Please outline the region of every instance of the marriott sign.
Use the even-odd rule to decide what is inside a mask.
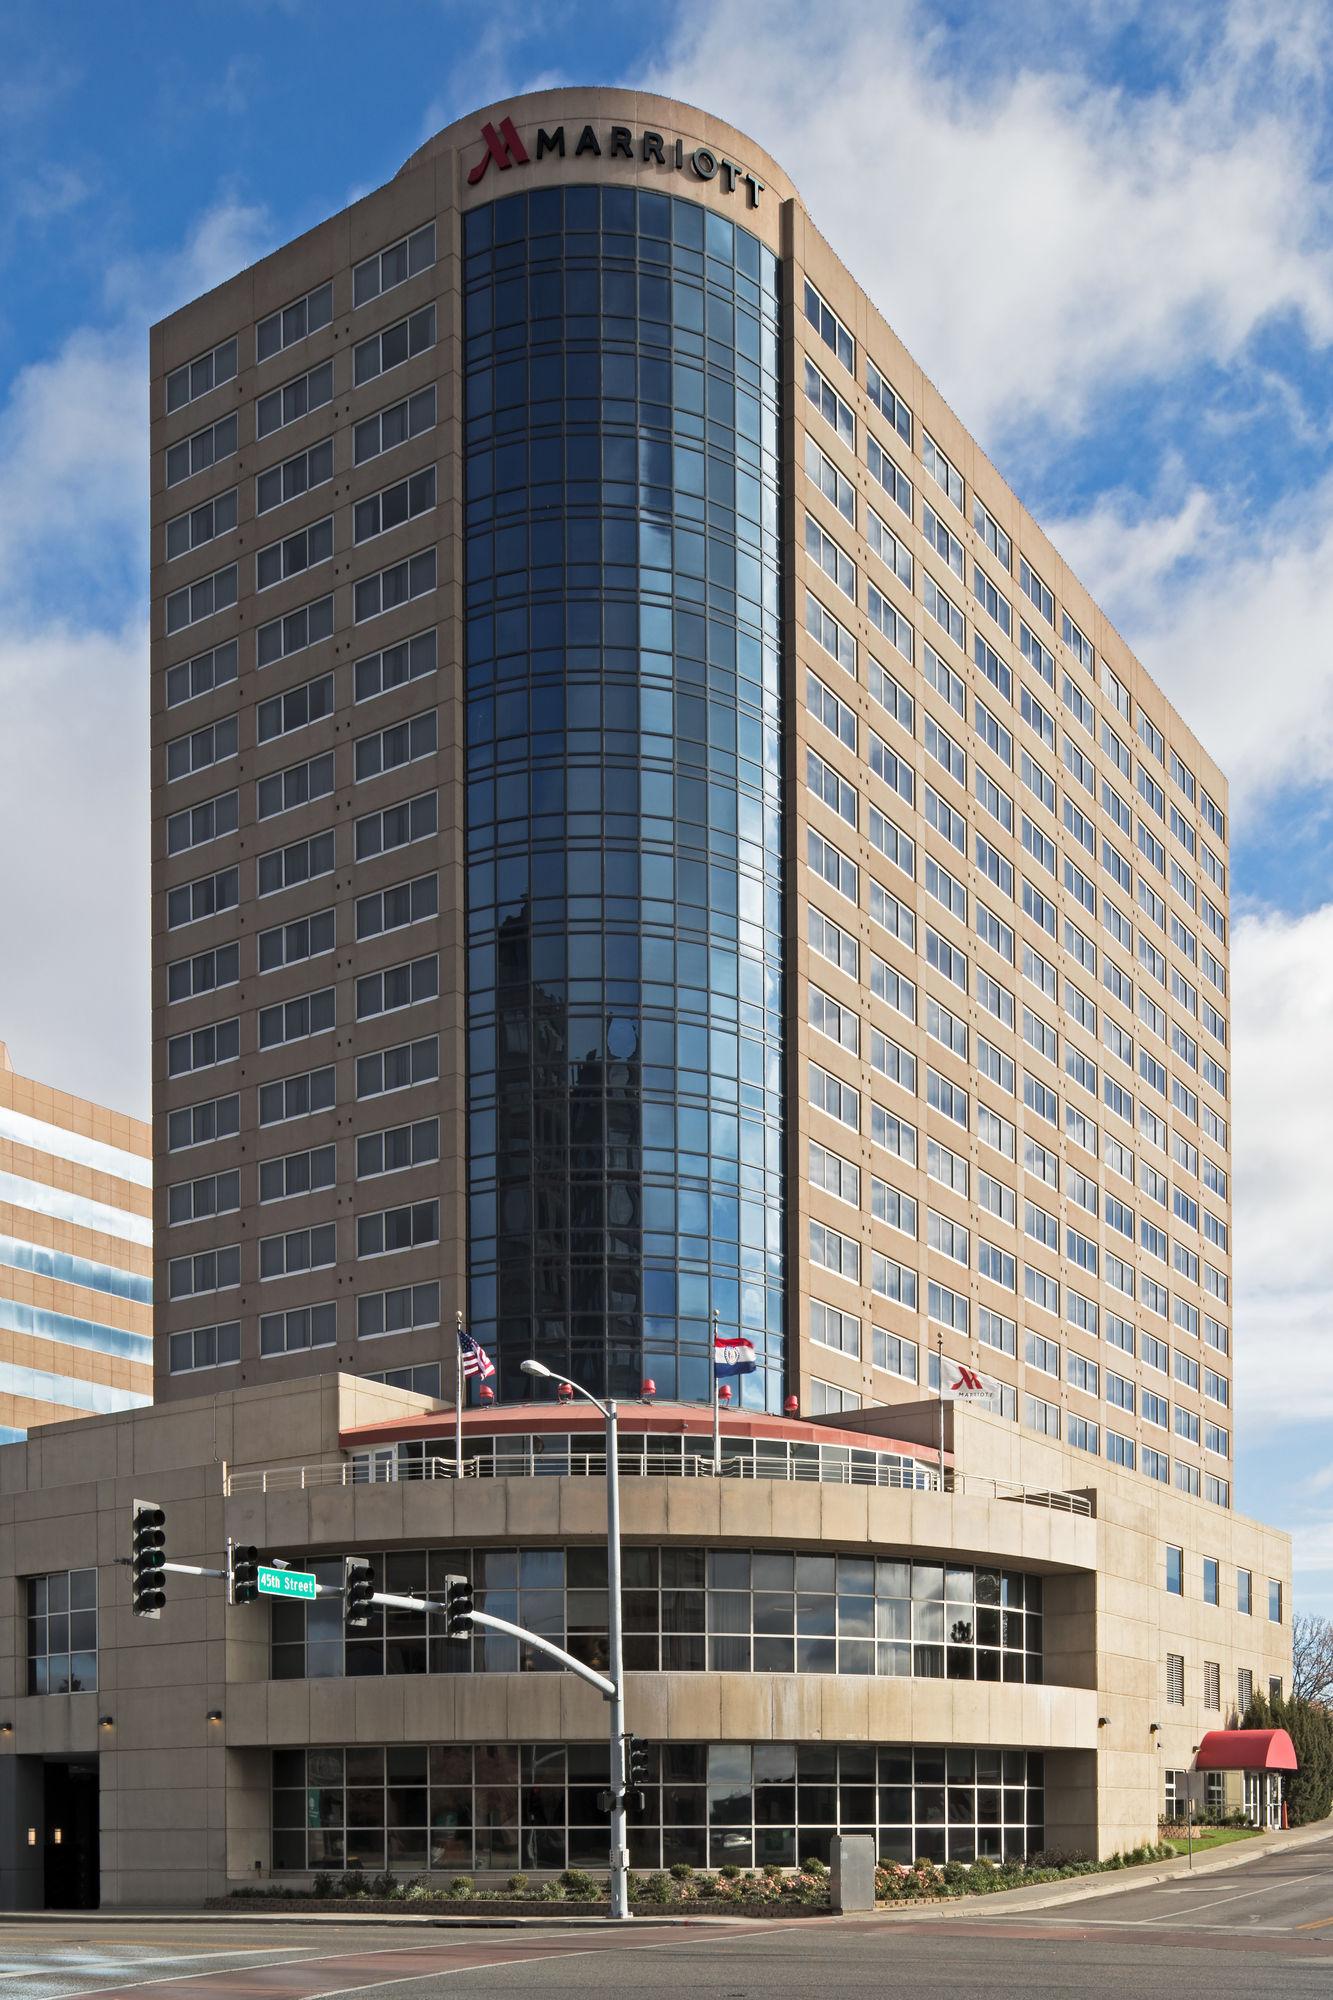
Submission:
[[[637,160],[688,173],[701,181],[718,181],[725,193],[734,193],[739,185],[746,189],[748,207],[757,207],[765,185],[759,178],[712,148],[700,146],[687,151],[683,139],[668,140],[658,132],[645,130],[636,135],[629,126],[611,125],[601,138],[592,124],[585,124],[576,139],[568,138],[565,125],[537,129],[534,154],[530,154],[511,118],[504,115],[497,126],[489,122],[482,126],[483,153],[467,174],[468,185],[479,185],[493,163],[500,172],[541,160],[549,154],[559,158],[604,157]]]

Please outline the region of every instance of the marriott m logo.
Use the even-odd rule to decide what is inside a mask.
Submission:
[[[481,182],[493,158],[499,171],[506,171],[514,164],[529,164],[529,155],[511,119],[506,115],[501,121],[498,129],[488,121],[481,130],[486,149],[479,161],[468,171],[468,185],[475,185]]]

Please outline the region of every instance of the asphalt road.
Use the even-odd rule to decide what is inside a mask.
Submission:
[[[275,1919],[103,1925],[87,1917],[0,1925],[0,2000],[81,2000],[149,1994],[153,2000],[318,2000],[363,1993],[422,2000],[510,2000],[560,1993],[581,2000],[679,2000],[683,1988],[696,2000],[814,2000],[899,1992],[959,2000],[1103,1998],[1110,1984],[1119,2000],[1159,2000],[1167,1985],[1204,1992],[1210,2000],[1245,2000],[1276,1990],[1287,2000],[1327,2000],[1333,1989],[1333,1842],[1332,1838],[1231,1869],[1095,1897],[1046,1911],[1004,1911],[999,1898],[939,1915],[778,1923],[715,1920],[677,1928],[640,1920],[625,1934],[603,1927],[448,1930],[395,1929],[391,1923],[294,1925]]]

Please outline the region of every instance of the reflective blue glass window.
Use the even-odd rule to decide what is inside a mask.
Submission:
[[[780,1408],[783,1365],[778,285],[775,257],[744,230],[690,202],[625,189],[570,187],[508,197],[465,217],[471,1327],[497,1353],[502,1397],[523,1393],[519,1362],[532,1352],[592,1387],[632,1393],[649,1374],[663,1397],[708,1398],[710,1313],[753,1339],[762,1367],[742,1385],[745,1403]]]

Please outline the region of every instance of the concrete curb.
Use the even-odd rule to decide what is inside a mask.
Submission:
[[[189,1925],[218,1923],[225,1926],[264,1925],[331,1927],[335,1926],[488,1930],[564,1927],[572,1930],[606,1928],[612,1920],[604,1915],[503,1916],[293,1911],[214,1911],[183,1906],[177,1910],[152,1909],[0,1911],[0,1928],[13,1924],[40,1926],[86,1922],[105,1925],[132,1924]],[[638,1926],[694,1928],[745,1922],[759,1926],[790,1920],[700,1913],[696,1915],[635,1916],[631,1921]]]

